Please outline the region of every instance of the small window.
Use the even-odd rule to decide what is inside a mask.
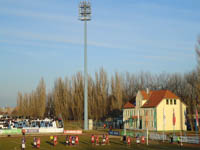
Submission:
[[[167,98],[166,100],[166,104],[168,105],[169,104],[169,100]]]
[[[174,99],[174,105],[176,105],[176,99]]]
[[[170,103],[172,106],[172,99],[170,99]]]

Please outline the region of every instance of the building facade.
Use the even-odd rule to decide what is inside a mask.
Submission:
[[[186,130],[185,117],[186,106],[180,99],[180,98],[170,91],[168,90],[164,90],[148,91],[140,90],[142,91],[138,91],[136,98],[135,104],[128,102],[124,105],[123,112],[123,117],[124,127],[128,129],[145,130],[148,128],[150,130],[157,131],[161,131]]]

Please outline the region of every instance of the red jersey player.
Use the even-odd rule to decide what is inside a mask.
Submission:
[[[40,138],[37,138],[37,148],[40,148]]]
[[[92,133],[91,139],[91,143],[94,144],[95,140],[95,138],[93,134]]]
[[[97,134],[96,139],[96,145],[99,145],[99,136]]]
[[[54,146],[58,145],[57,144],[57,136],[54,136]]]
[[[109,137],[110,136],[106,135],[106,142],[104,143],[109,144]]]
[[[75,138],[75,144],[78,145],[79,143],[79,137],[77,135]]]
[[[127,139],[127,143],[130,147],[131,141],[131,139],[129,135]]]

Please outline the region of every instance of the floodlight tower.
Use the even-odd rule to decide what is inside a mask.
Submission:
[[[88,82],[87,65],[87,21],[90,21],[91,19],[91,5],[90,1],[84,0],[85,1],[81,1],[79,5],[79,20],[84,21],[84,130],[88,130]]]

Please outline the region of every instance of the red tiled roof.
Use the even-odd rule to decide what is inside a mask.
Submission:
[[[151,91],[151,93],[149,99],[147,101],[142,107],[143,108],[156,107],[162,100],[163,99],[167,98],[170,99],[179,99],[177,96],[170,91],[168,90],[160,90],[156,91]]]
[[[145,100],[148,100],[150,96],[152,93],[152,91],[148,92],[150,93],[148,95],[147,92],[143,90],[140,91],[142,95]]]
[[[130,108],[135,108],[135,106],[129,102],[127,102],[124,106],[125,109]]]
[[[140,91],[144,99],[148,99],[148,95],[147,95],[146,91],[142,90],[143,91]]]

